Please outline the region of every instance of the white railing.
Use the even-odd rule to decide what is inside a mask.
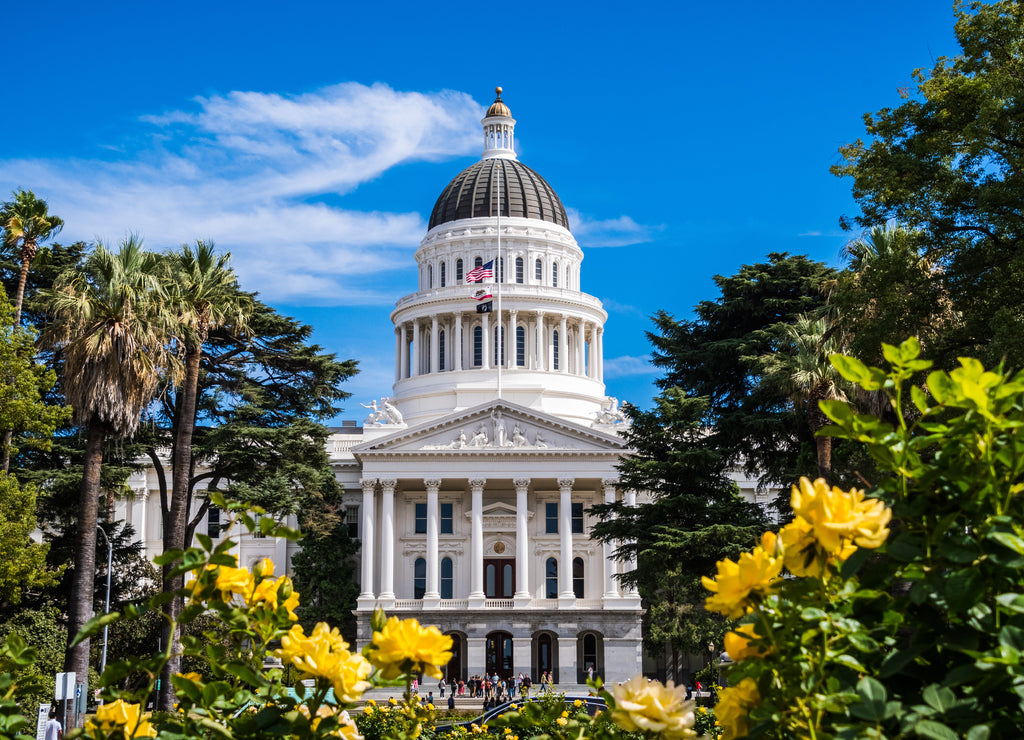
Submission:
[[[424,607],[423,599],[395,599],[393,610],[398,611],[421,611]],[[438,609],[451,611],[458,610],[465,610],[469,608],[469,599],[442,599],[438,604]],[[526,608],[533,610],[546,610],[553,611],[558,610],[558,599],[532,599]],[[490,610],[495,609],[507,610],[516,608],[515,601],[511,599],[486,599],[483,608]],[[604,603],[602,599],[576,599],[569,609],[601,609]]]
[[[487,599],[485,603],[485,608],[492,609],[510,609],[514,608],[514,600],[508,599]]]

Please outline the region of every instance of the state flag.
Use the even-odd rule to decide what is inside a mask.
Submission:
[[[492,297],[492,292],[487,288],[482,288],[476,290],[472,295],[473,298],[478,301],[481,301]]]
[[[485,313],[489,313],[493,312],[493,301],[488,301],[485,303],[481,303],[476,306],[476,312],[479,314]]]

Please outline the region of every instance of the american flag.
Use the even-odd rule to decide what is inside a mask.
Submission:
[[[493,278],[493,260],[492,260],[480,266],[476,267],[467,273],[465,279],[466,283],[473,283],[480,282],[486,278]]]

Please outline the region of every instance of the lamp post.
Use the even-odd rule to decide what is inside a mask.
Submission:
[[[106,579],[106,592],[104,614],[109,613],[112,561],[112,544],[103,528],[97,523],[97,529],[103,536],[107,545],[108,553]],[[105,669],[107,659],[108,625],[104,625],[103,632],[103,643],[100,673],[102,674]]]

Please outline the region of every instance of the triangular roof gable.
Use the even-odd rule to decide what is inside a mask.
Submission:
[[[614,435],[592,429],[504,400],[493,400],[465,410],[355,446],[351,451],[358,457],[377,454],[398,453],[416,453],[429,454],[441,451],[468,454],[495,454],[503,451],[530,452],[581,450],[622,454],[626,449],[623,441]]]

